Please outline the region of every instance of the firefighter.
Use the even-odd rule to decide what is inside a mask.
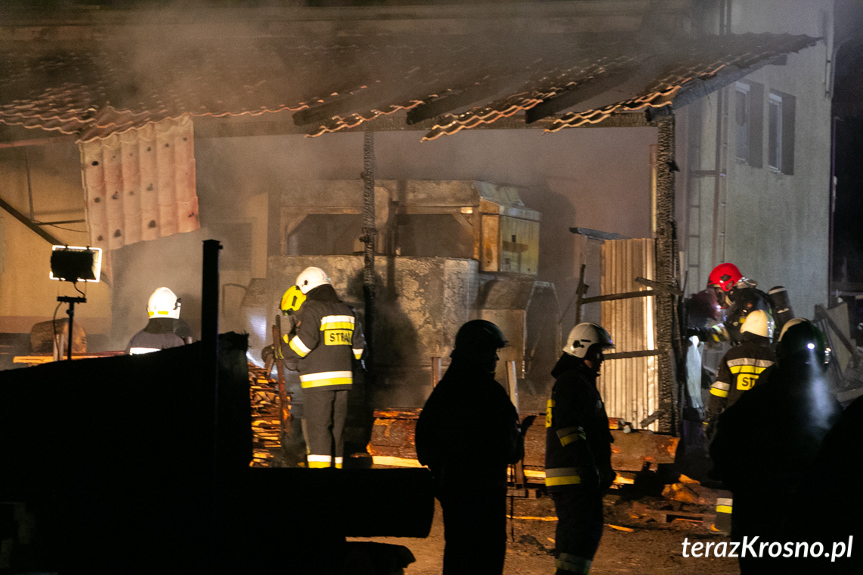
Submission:
[[[798,503],[795,493],[819,450],[825,436],[841,413],[841,407],[830,391],[825,376],[829,354],[823,334],[811,321],[800,318],[788,322],[780,334],[776,349],[776,364],[763,373],[758,385],[745,393],[718,417],[716,434],[710,449],[714,465],[712,475],[723,482],[734,495],[731,536],[734,542],[757,536],[764,542],[782,541],[782,524],[796,511]],[[760,559],[740,556],[741,573],[785,572],[780,562],[772,558]]]
[[[594,323],[580,323],[570,331],[564,351],[551,373],[556,379],[546,411],[546,488],[553,498],[558,518],[556,535],[555,570],[556,575],[587,574],[601,539],[603,526],[603,493],[613,482],[615,474],[611,466],[611,445],[613,438],[609,430],[608,418],[596,382],[604,356],[604,350],[615,347],[612,338],[604,328]]]
[[[168,287],[159,287],[149,297],[147,308],[149,319],[147,326],[132,337],[126,348],[126,354],[143,354],[184,345],[185,341],[175,331],[180,321],[181,300]]]
[[[789,302],[787,291],[783,286],[775,286],[766,293],[757,288],[757,282],[743,276],[735,264],[723,263],[716,266],[710,273],[708,279],[708,288],[713,290],[721,307],[725,312],[724,324],[732,345],[740,344],[741,326],[750,312],[760,309],[771,313],[777,330],[781,330],[785,323],[795,316]]]
[[[775,363],[775,353],[772,347],[774,328],[774,320],[768,311],[756,310],[746,316],[741,328],[741,343],[728,351],[721,360],[715,381],[710,388],[710,396],[705,423],[711,430],[722,411],[734,404],[741,395],[756,385],[762,372]]]
[[[723,411],[734,404],[741,396],[759,383],[761,374],[775,363],[775,354],[772,345],[774,322],[769,313],[763,310],[755,310],[747,316],[741,328],[741,343],[728,351],[721,360],[715,382],[711,386],[705,426],[705,434],[708,440],[713,436],[717,419]],[[732,494],[721,489],[717,494],[716,517],[713,530],[727,533],[731,531],[731,517],[733,502]]]
[[[519,431],[518,415],[504,388],[494,378],[499,349],[507,344],[497,325],[484,320],[473,320],[463,324],[457,333],[450,366],[427,400],[416,425],[416,449],[419,462],[430,467],[435,483],[435,494],[441,503],[445,528],[444,575],[470,574],[500,575],[503,570],[506,547],[506,498],[508,465],[517,462],[523,456],[523,438]]]
[[[352,388],[354,363],[361,360],[365,347],[365,341],[360,324],[353,309],[339,299],[327,274],[319,267],[308,267],[297,276],[296,285],[305,301],[289,296],[288,308],[297,305],[295,334],[286,342],[280,342],[279,351],[289,366],[296,366],[303,391],[303,401],[306,438],[308,445],[307,463],[309,468],[342,468],[344,461],[344,432],[347,418],[348,392]],[[266,358],[266,348],[262,354]]]

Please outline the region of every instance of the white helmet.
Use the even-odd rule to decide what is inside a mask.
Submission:
[[[752,334],[773,339],[775,322],[770,314],[763,310],[753,310],[745,317],[740,330],[741,334],[746,333],[752,333]]]
[[[603,327],[593,323],[580,323],[572,328],[567,338],[567,342],[563,349],[565,353],[582,359],[585,357],[592,346],[597,345],[604,349],[615,347],[610,335]]]
[[[313,289],[324,284],[331,284],[331,280],[321,268],[315,267],[308,267],[299,274],[296,281],[296,284],[304,295]]]
[[[160,287],[153,292],[149,298],[147,306],[149,317],[162,317],[175,319],[179,319],[181,303],[179,298],[168,287]]]

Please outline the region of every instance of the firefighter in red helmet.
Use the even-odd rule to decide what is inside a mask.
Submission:
[[[717,265],[708,276],[708,289],[713,290],[721,307],[725,312],[725,319],[724,323],[732,344],[737,346],[741,341],[741,327],[748,314],[755,310],[763,310],[771,315],[776,324],[776,331],[781,330],[785,323],[795,316],[788,301],[787,290],[781,286],[772,287],[768,294],[757,288],[757,282],[743,276],[736,265],[727,262]]]

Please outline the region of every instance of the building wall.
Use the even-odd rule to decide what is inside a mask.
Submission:
[[[51,243],[34,232],[5,210],[0,209],[0,333],[29,333],[33,323],[49,320],[56,315],[57,319],[66,318],[67,303],[58,308],[57,296],[79,296],[70,283],[49,280]],[[71,141],[63,144],[6,148],[0,149],[0,198],[26,217],[30,219],[32,198],[32,218],[43,223],[84,219],[84,201],[77,148]],[[81,283],[77,286],[86,293],[87,303],[75,305],[75,323],[84,327],[88,334],[105,334],[110,324],[111,290],[105,283]],[[88,241],[84,222],[69,222],[41,228],[66,245],[86,246]]]
[[[779,284],[787,287],[796,315],[812,317],[814,305],[827,303],[828,278],[831,132],[830,101],[826,88],[832,29],[830,2],[795,1],[733,2],[731,26],[732,33],[761,32],[804,34],[825,39],[813,47],[787,56],[787,64],[764,67],[744,79],[764,86],[764,98],[761,103],[764,116],[762,148],[764,164],[758,168],[736,158],[736,145],[734,85],[686,108],[686,132],[679,132],[678,153],[686,149],[690,155],[678,199],[688,204],[679,212],[686,221],[686,244],[690,275],[690,293],[702,289],[713,266],[726,260],[735,263],[744,275],[755,280],[764,291]],[[767,166],[767,97],[772,89],[795,97],[794,174],[779,173]],[[706,173],[717,169],[726,175],[718,180]]]

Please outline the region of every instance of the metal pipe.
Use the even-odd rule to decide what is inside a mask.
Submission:
[[[63,245],[66,243],[57,239],[57,238],[45,231],[9,204],[0,198],[0,207],[9,213],[35,233],[53,245]]]
[[[216,564],[211,564],[219,554],[217,546],[218,534],[215,526],[219,514],[218,510],[219,452],[220,454],[218,409],[219,403],[219,379],[218,375],[219,363],[218,323],[219,303],[219,251],[222,247],[217,240],[204,240],[203,245],[201,331],[201,354],[200,359],[202,368],[201,395],[205,423],[208,413],[211,421],[210,429],[203,432],[210,434],[211,446],[209,469],[209,479],[203,487],[207,492],[208,510],[210,514],[209,551],[208,555],[211,559],[210,571],[215,571]]]
[[[215,419],[215,402],[218,395],[218,339],[219,291],[219,251],[223,246],[216,240],[204,240],[203,246],[202,287],[201,332],[201,340],[203,349],[202,358],[205,371],[211,379],[208,383],[212,383],[213,413]]]

